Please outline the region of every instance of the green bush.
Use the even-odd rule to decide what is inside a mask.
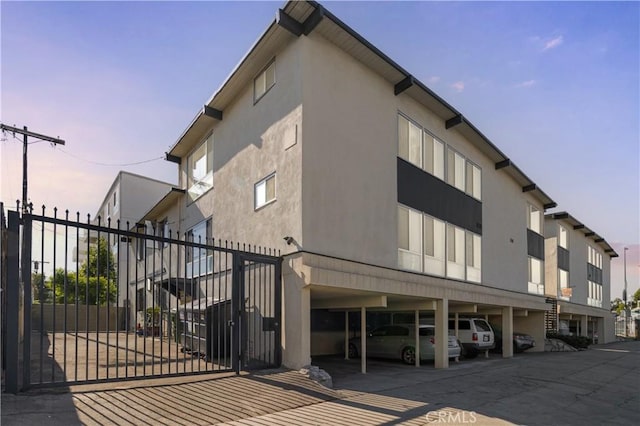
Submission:
[[[578,336],[564,335],[556,333],[551,332],[547,332],[547,338],[553,338],[561,340],[577,349],[586,349],[592,344],[592,340],[590,337],[582,336]]]

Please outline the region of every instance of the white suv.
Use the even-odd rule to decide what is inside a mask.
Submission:
[[[479,352],[495,348],[495,340],[494,333],[490,325],[485,319],[479,318],[458,318],[458,338],[463,348],[463,355],[468,358],[475,358]],[[449,319],[449,333],[452,334],[455,332],[455,319]]]

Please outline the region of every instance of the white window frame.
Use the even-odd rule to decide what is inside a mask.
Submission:
[[[466,189],[466,158],[456,150],[449,146],[447,148],[447,183],[456,188],[464,192]]]
[[[277,200],[277,189],[276,172],[274,172],[257,182],[254,186],[254,210],[258,210],[270,204],[271,204]],[[273,194],[272,198],[267,198],[269,195],[267,189],[267,187],[270,182],[273,182]]]
[[[423,226],[424,240],[423,244],[424,260],[424,272],[432,275],[442,276],[446,276],[446,222],[426,214],[423,214]]]
[[[563,248],[567,250],[569,249],[569,236],[568,231],[564,226],[560,225],[558,225],[558,246]]]
[[[466,164],[466,193],[471,196],[480,201],[481,201],[482,197],[482,171],[480,167],[467,159]]]
[[[466,239],[465,243],[466,249],[466,277],[467,281],[476,282],[481,282],[481,266],[482,240],[480,235],[467,231],[466,232]]]
[[[213,251],[209,255],[209,250],[197,247],[193,247],[187,246],[186,270],[185,273],[186,278],[193,278],[209,274],[213,272]],[[200,222],[187,231],[187,241],[203,245],[212,244],[212,218],[208,218]]]
[[[542,221],[543,217],[543,213],[541,209],[534,205],[527,203],[527,226],[531,231],[535,232],[540,235],[542,235],[543,229],[543,225]],[[537,220],[535,220],[535,216],[533,215],[537,215]]]
[[[188,155],[186,164],[187,192],[190,200],[192,203],[213,188],[213,133],[211,133]],[[194,173],[194,159],[197,155],[197,162],[199,168],[204,166],[204,170],[196,176]]]
[[[403,159],[420,168],[423,168],[423,128],[410,119],[401,114],[398,114],[398,156]]]
[[[425,130],[423,134],[423,148],[424,158],[423,162],[424,166],[424,170],[443,181],[445,180],[445,165],[446,147],[444,143],[429,133]]]
[[[596,307],[602,307],[602,296],[603,292],[602,289],[603,285],[592,281],[588,281],[588,305]]]
[[[536,258],[532,256],[528,256],[528,292],[533,294],[544,295],[544,261]],[[536,273],[536,269],[538,270]]]
[[[400,268],[409,270],[423,272],[423,266],[422,261],[423,253],[423,224],[422,213],[416,210],[400,205],[398,205],[398,263]],[[402,229],[406,226],[406,230]],[[406,221],[403,217],[406,216]],[[406,235],[401,235],[405,233],[406,231]]]
[[[253,85],[254,91],[254,105],[263,97],[264,97],[276,83],[276,62],[274,57],[270,62],[254,79]]]
[[[450,223],[447,223],[446,238],[446,242],[447,252],[446,256],[447,262],[447,277],[456,279],[465,280],[466,276],[465,258],[466,252],[466,243],[465,230]]]
[[[558,271],[558,284],[559,292],[558,297],[563,300],[567,300],[567,301],[571,299],[571,296],[564,296],[563,294],[562,289],[571,287],[569,281],[569,271],[565,271],[564,269],[559,268]]]

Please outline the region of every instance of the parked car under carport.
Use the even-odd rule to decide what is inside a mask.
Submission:
[[[513,349],[514,353],[521,353],[528,349],[535,347],[535,341],[533,337],[525,333],[517,332],[513,331]],[[494,351],[500,353],[502,352],[502,347],[503,343],[502,336],[502,330],[494,328],[494,332],[496,345],[495,346]]]
[[[367,356],[380,358],[397,359],[401,360],[407,364],[415,364],[415,325],[396,324],[394,325],[386,325],[375,329],[368,333],[366,341],[367,348],[366,352]],[[432,325],[420,325],[419,331],[420,339],[420,360],[431,360],[435,359],[435,327]],[[448,358],[460,357],[461,349],[455,336],[448,336]],[[361,351],[360,347],[361,343],[360,337],[349,339],[349,357],[354,358],[360,355]]]

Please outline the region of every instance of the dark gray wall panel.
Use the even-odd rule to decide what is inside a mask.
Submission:
[[[477,234],[482,234],[482,203],[474,198],[453,187],[399,157],[397,161],[398,185],[398,202],[407,206],[423,212],[441,220],[448,222]]]

